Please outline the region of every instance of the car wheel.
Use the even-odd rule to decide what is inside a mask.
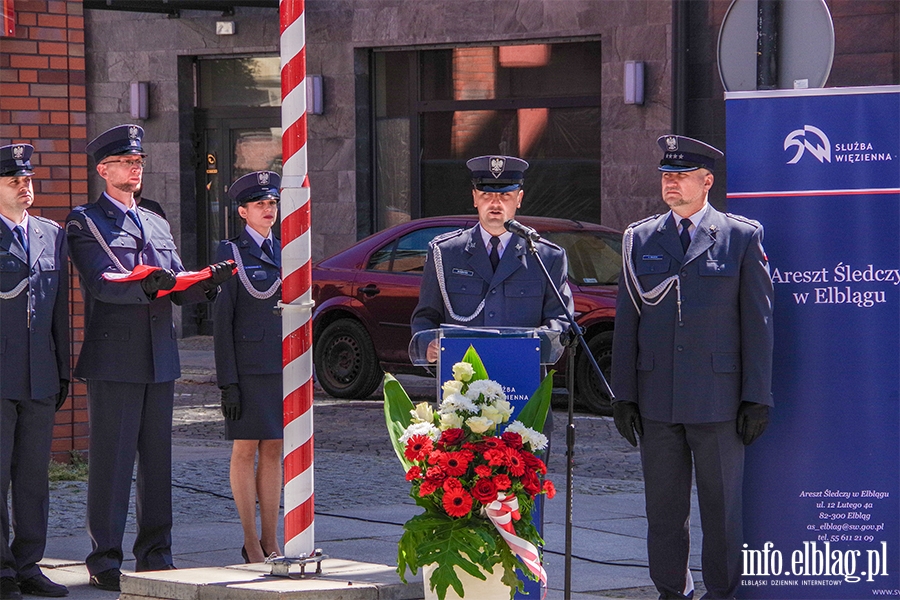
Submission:
[[[383,376],[372,341],[364,327],[357,321],[350,319],[339,319],[326,327],[314,345],[314,362],[318,381],[327,394],[337,398],[366,398],[376,390]]]
[[[579,353],[576,363],[576,382],[577,398],[580,404],[594,413],[608,416],[613,414],[609,395],[594,370],[583,350]],[[599,367],[609,382],[611,374],[612,350],[613,331],[604,331],[590,338],[587,343]]]

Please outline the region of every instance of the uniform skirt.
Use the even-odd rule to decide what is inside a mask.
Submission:
[[[239,375],[238,385],[241,393],[241,418],[236,420],[225,419],[226,439],[231,440],[241,439],[252,440],[283,439],[283,412],[282,373],[259,375]]]

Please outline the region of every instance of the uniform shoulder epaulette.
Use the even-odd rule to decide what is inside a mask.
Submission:
[[[235,242],[235,243],[239,240],[240,236],[240,234],[228,239],[228,241]],[[225,243],[225,239],[220,242],[220,245]]]
[[[151,218],[155,218],[160,219],[164,221],[166,220],[162,216],[155,212],[149,209],[140,207],[140,205],[137,205],[137,209],[141,211],[141,218],[147,215],[152,215]]]
[[[649,216],[645,218],[632,223],[625,229],[632,228],[650,221],[656,220],[661,214],[654,214],[656,215]]]
[[[462,234],[465,230],[461,228],[456,230],[455,230],[438,235],[429,242],[429,246],[433,246],[437,244],[442,243],[450,239],[457,237]]]
[[[34,215],[30,215],[34,218],[44,223],[49,224],[54,226],[58,229],[62,229],[61,225],[55,221],[42,216]]]
[[[537,243],[542,243],[548,246],[557,250],[563,250],[561,247],[554,243],[544,238],[540,238]]]
[[[745,217],[741,215],[737,215],[732,213],[725,213],[726,216],[735,220],[752,226],[757,228],[761,227],[761,222]]]

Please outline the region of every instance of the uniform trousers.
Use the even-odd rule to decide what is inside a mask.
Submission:
[[[3,539],[0,576],[27,579],[42,573],[37,565],[45,551],[49,502],[48,471],[52,440],[56,395],[47,398],[26,400],[0,399],[0,490],[3,499],[0,505],[0,524]],[[9,541],[11,516],[15,535],[11,547]],[[10,515],[7,504],[10,486],[12,486]]]
[[[171,545],[172,512],[171,491],[171,440],[174,381],[146,384],[88,380],[90,435],[90,466],[88,483],[87,526],[93,549],[86,559],[87,568],[92,575],[121,566],[123,559],[122,545],[128,510],[134,464],[137,455],[136,496],[136,518],[138,530],[133,549],[136,571],[159,570],[172,564]]]
[[[740,581],[742,532],[742,493],[744,458],[744,446],[736,431],[736,421],[693,424],[668,423],[642,419],[644,432],[640,445],[645,487],[646,512],[648,521],[648,549],[650,576],[660,593],[660,598],[678,598],[691,597],[693,583],[688,567],[690,552],[690,502],[693,470],[696,476],[703,541],[701,555],[703,582],[708,592],[702,598],[733,598]]]

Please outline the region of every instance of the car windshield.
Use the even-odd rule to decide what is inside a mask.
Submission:
[[[617,283],[622,266],[621,252],[622,240],[620,235],[596,231],[566,231],[564,232],[546,232],[544,237],[565,249],[568,259],[568,276],[575,284],[585,286],[613,285]]]

